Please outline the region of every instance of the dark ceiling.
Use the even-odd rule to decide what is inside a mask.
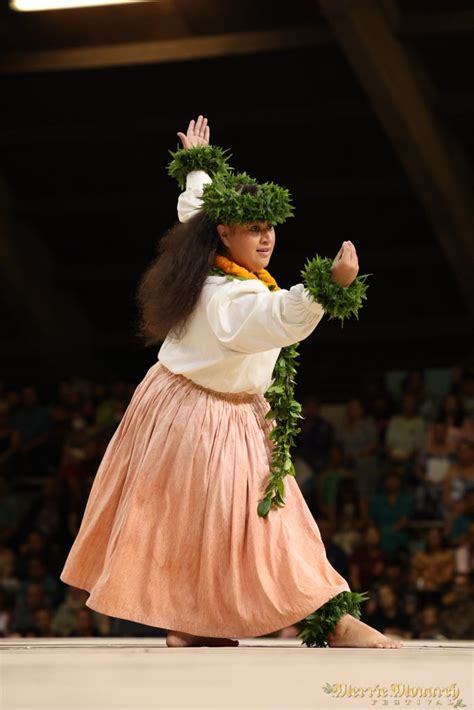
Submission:
[[[177,145],[176,133],[200,112],[209,117],[212,142],[231,148],[235,167],[288,186],[293,194],[297,215],[278,230],[278,245],[270,270],[284,287],[296,282],[307,255],[334,256],[345,238],[356,244],[362,273],[371,273],[368,297],[359,319],[341,326],[325,319],[304,346],[303,383],[333,396],[388,367],[443,366],[473,350],[473,303],[469,274],[473,269],[474,234],[470,231],[471,165],[474,158],[474,1],[332,1],[342,14],[333,17],[325,2],[218,2],[214,0],[164,0],[122,6],[36,13],[14,13],[3,0],[0,9],[0,200],[3,283],[2,313],[4,342],[1,358],[3,378],[47,380],[72,373],[139,379],[159,348],[143,350],[133,335],[136,314],[134,296],[138,279],[154,254],[157,239],[175,218],[177,187],[165,172],[170,150]],[[369,14],[383,11],[397,53],[393,57],[381,38],[357,28],[357,5]],[[390,62],[399,62],[400,72],[389,78]],[[405,115],[404,89],[412,110]],[[449,149],[437,155],[438,145]]]

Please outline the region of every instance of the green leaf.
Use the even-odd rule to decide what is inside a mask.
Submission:
[[[271,500],[269,499],[263,498],[265,499],[261,500],[257,508],[258,515],[262,517],[265,517],[268,513],[270,509],[271,505]]]

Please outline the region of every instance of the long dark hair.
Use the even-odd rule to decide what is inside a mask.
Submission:
[[[171,330],[178,338],[182,334],[188,318],[195,307],[216,252],[223,253],[224,248],[220,240],[215,224],[201,211],[185,223],[177,222],[166,232],[157,244],[157,255],[142,276],[138,285],[135,298],[138,309],[137,329],[135,333],[145,346],[153,345],[164,340]]]
[[[135,334],[145,346],[154,345],[164,340],[170,331],[178,338],[182,336],[188,319],[195,307],[216,253],[225,255],[227,251],[218,234],[216,225],[202,211],[183,224],[178,222],[166,232],[157,245],[157,255],[139,281],[135,298],[138,309],[138,319]],[[235,186],[242,194],[249,193],[255,195],[259,188],[251,183]]]

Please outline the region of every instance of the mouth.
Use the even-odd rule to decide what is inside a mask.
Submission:
[[[271,253],[271,249],[269,248],[263,248],[261,249],[257,249],[257,253],[264,254],[262,255],[267,255]]]

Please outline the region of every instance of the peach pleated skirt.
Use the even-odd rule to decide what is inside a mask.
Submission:
[[[79,530],[59,578],[65,583],[89,591],[86,606],[106,615],[201,636],[254,637],[271,633],[302,619],[341,591],[351,591],[347,582],[328,562],[320,532],[294,477],[285,477],[285,508],[271,510],[266,518],[258,517],[257,506],[267,484],[271,446],[268,436],[272,423],[264,417],[269,407],[263,395],[217,393],[203,388],[184,377],[170,372],[157,360],[138,385],[97,469]]]

